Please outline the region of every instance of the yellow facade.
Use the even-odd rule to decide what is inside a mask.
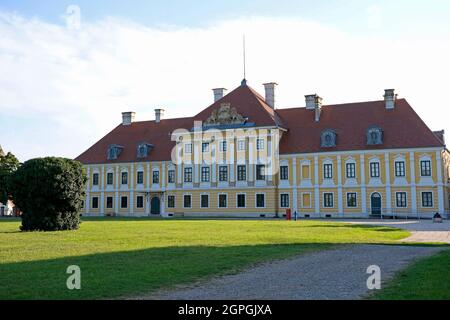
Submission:
[[[226,151],[221,149],[220,144],[223,139],[216,139],[210,146],[216,150],[216,164],[194,164],[195,143],[191,154],[183,154],[183,159],[189,161],[180,167],[170,161],[160,162],[127,163],[111,165],[86,165],[89,175],[85,205],[85,213],[93,215],[111,215],[146,216],[151,214],[152,198],[158,198],[161,214],[212,216],[219,215],[238,216],[283,215],[286,211],[286,201],[290,210],[298,212],[300,216],[332,217],[369,216],[374,213],[374,197],[382,196],[380,210],[382,215],[430,215],[436,212],[445,213],[449,206],[449,187],[450,157],[447,151],[437,148],[427,148],[411,150],[390,150],[341,152],[314,154],[280,155],[278,166],[288,166],[287,179],[281,179],[277,168],[262,181],[257,181],[256,167],[260,163],[264,163],[264,157],[271,157],[268,153],[269,140],[265,141],[265,150],[258,150],[255,140],[243,138],[245,150],[239,150],[239,136],[227,141]],[[246,165],[246,181],[238,181],[238,165]],[[219,166],[227,166],[227,181],[219,181]],[[202,181],[202,167],[209,167],[210,180],[206,182]],[[185,168],[192,168],[192,182],[185,182]],[[257,194],[264,194],[264,207],[257,207]],[[238,206],[238,194],[245,195],[245,207]],[[191,195],[191,207],[184,207],[184,195]],[[200,195],[208,195],[208,207],[202,207]],[[219,206],[219,198],[221,194],[226,196],[226,206]],[[234,160],[233,164],[223,163],[219,160],[230,156]],[[175,196],[175,208],[169,207],[169,196]],[[332,205],[325,203],[325,194],[332,195]],[[352,164],[354,176],[349,176],[347,164]],[[143,208],[138,208],[138,196],[143,197]],[[326,172],[325,165],[331,165],[331,175],[327,177]],[[122,206],[122,197],[127,197],[126,206]],[[429,176],[426,169],[427,162],[431,164]],[[169,184],[169,171],[175,179]],[[108,208],[108,198],[112,198],[112,207]],[[94,184],[94,175],[98,175],[98,183]],[[122,181],[122,173],[126,173],[126,181]],[[209,160],[214,161],[202,155],[204,161]],[[108,182],[108,173],[113,175]],[[94,201],[97,207],[93,207]]]

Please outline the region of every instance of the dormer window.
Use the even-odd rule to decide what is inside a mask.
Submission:
[[[108,160],[117,160],[121,153],[123,149],[123,147],[118,145],[111,145],[108,147],[107,156]]]
[[[375,127],[370,127],[367,131],[367,145],[379,145],[383,144],[383,133],[381,129],[381,128],[374,126]]]
[[[321,147],[325,148],[329,148],[336,147],[336,140],[337,136],[335,131],[331,130],[325,130],[321,135]]]
[[[150,144],[146,143],[142,143],[138,145],[137,150],[137,157],[140,158],[144,158],[148,157],[148,156],[150,152],[153,148],[154,146]]]

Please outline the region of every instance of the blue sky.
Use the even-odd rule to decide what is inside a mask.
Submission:
[[[365,17],[364,11],[371,6],[379,6],[383,8],[384,17],[389,23],[380,28],[379,32],[385,35],[391,34],[395,35],[420,32],[430,32],[434,33],[447,32],[450,26],[450,1],[444,0],[433,0],[427,1],[417,0],[332,0],[305,1],[301,0],[204,0],[168,0],[164,1],[144,0],[132,0],[128,1],[116,0],[80,0],[76,1],[68,0],[0,0],[0,10],[16,11],[29,17],[38,17],[50,22],[61,23],[61,16],[67,6],[74,4],[82,8],[83,18],[93,21],[109,16],[122,17],[150,26],[168,25],[187,26],[202,26],[214,23],[219,20],[230,19],[246,16],[301,17],[340,27],[353,33],[362,33],[370,31],[363,24]]]
[[[275,81],[280,84],[277,95],[280,107],[304,106],[304,95],[317,92],[323,96],[325,104],[379,99],[386,88],[395,87],[401,97],[405,97],[433,130],[450,129],[446,120],[450,115],[442,105],[448,86],[450,46],[450,0],[324,0],[320,1],[280,0],[275,1],[261,0],[196,1],[102,0],[57,1],[53,0],[0,0],[0,117],[0,146],[18,155],[21,160],[47,155],[76,157],[119,123],[121,111],[136,111],[140,120],[152,119],[154,107],[164,107],[168,117],[190,116],[210,105],[212,97],[211,88],[222,86],[232,89],[239,84],[242,77],[242,33],[247,35],[249,84],[262,93],[263,82]],[[77,5],[81,10],[81,28],[74,31],[66,26],[68,5]]]

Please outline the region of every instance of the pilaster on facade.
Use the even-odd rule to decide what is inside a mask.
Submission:
[[[411,199],[412,203],[411,207],[412,209],[412,213],[415,214],[418,212],[417,205],[417,190],[416,185],[415,166],[415,159],[414,152],[410,152],[410,170],[411,190]]]
[[[342,179],[342,159],[340,155],[338,155],[337,158],[337,166],[338,190],[338,213],[340,217],[344,217],[343,198]]]
[[[363,152],[360,156],[360,163],[361,169],[360,167],[361,185],[361,205],[362,213],[366,215],[370,215],[367,209],[367,205],[366,186],[365,165],[365,155]]]
[[[85,204],[85,213],[88,214],[90,210],[90,193],[91,177],[90,168],[88,165],[87,170],[87,178],[88,176],[87,185],[86,199]]]
[[[442,170],[442,162],[441,151],[436,151],[436,158],[437,166],[436,170],[437,172],[437,178],[438,198],[438,205],[439,213],[442,215],[446,214],[445,213],[445,207],[444,203],[445,199],[444,194]]]
[[[292,158],[292,162],[293,188],[293,210],[294,212],[298,212],[298,195],[297,176],[297,164],[296,157],[294,157]]]
[[[315,208],[315,212],[320,215],[320,198],[319,179],[319,158],[316,154],[316,156],[314,156],[314,173],[315,177],[314,192]]]
[[[388,214],[392,213],[392,204],[391,193],[391,189],[390,164],[390,155],[386,151],[385,156],[385,175],[386,195],[386,210]]]

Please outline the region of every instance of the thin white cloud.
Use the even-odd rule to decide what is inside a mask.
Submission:
[[[121,122],[121,111],[137,111],[138,120],[153,119],[153,108],[165,107],[167,117],[191,116],[209,105],[212,101],[211,88],[224,86],[231,89],[239,85],[242,75],[242,33],[246,34],[249,84],[261,92],[263,82],[276,81],[280,84],[277,100],[280,107],[303,106],[304,95],[317,92],[322,95],[326,104],[380,99],[386,87],[397,88],[401,96],[407,98],[433,129],[446,128],[444,104],[450,66],[445,63],[450,52],[450,46],[445,41],[388,39],[354,36],[311,21],[283,18],[251,17],[221,22],[206,28],[177,28],[157,29],[114,18],[110,18],[93,23],[82,23],[78,30],[69,30],[63,25],[57,25],[8,13],[0,13],[0,144],[17,154],[23,160],[37,156],[54,155],[75,157]],[[5,127],[10,117],[21,118],[31,128],[20,129],[21,123],[14,124],[17,130],[6,132]]]

